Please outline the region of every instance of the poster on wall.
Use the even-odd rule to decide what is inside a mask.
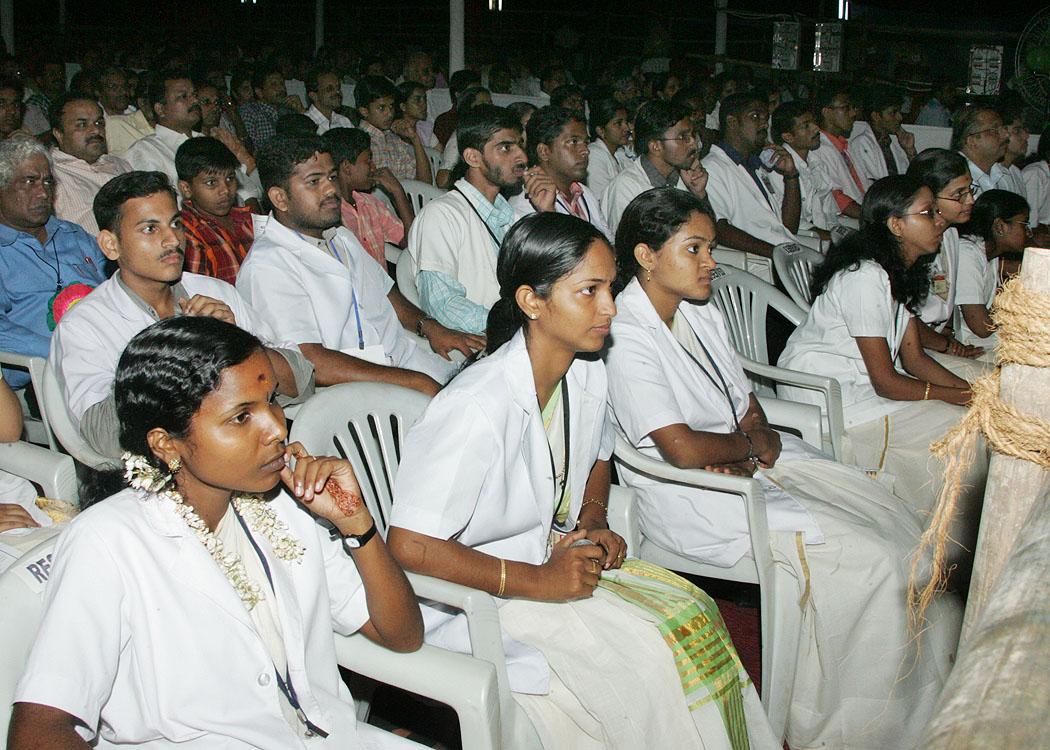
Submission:
[[[771,68],[779,70],[799,70],[799,56],[801,33],[801,23],[792,21],[778,21],[773,24],[773,45]]]
[[[967,90],[967,94],[992,96],[999,95],[1002,81],[1003,63],[1003,46],[987,45],[973,45],[970,50],[969,71]]]
[[[839,23],[817,23],[815,27],[815,35],[813,59],[813,70],[818,72],[841,73],[843,43],[843,25]]]

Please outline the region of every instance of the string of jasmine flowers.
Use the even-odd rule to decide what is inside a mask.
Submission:
[[[215,561],[249,611],[266,597],[259,586],[248,577],[243,563],[238,553],[226,551],[222,542],[211,530],[191,505],[187,504],[179,491],[175,488],[172,475],[162,473],[143,456],[125,451],[122,457],[125,468],[125,479],[132,488],[149,493],[164,501],[171,502],[177,515],[185,522]],[[278,518],[267,500],[257,495],[233,495],[232,504],[252,531],[261,535],[269,542],[276,556],[281,560],[299,563],[305,550],[299,540],[289,534],[286,524]]]

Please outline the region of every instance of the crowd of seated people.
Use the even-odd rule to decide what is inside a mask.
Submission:
[[[250,58],[222,60],[209,54],[84,54],[70,80],[64,62],[5,58],[0,82],[0,351],[47,359],[81,441],[127,469],[89,475],[79,515],[59,537],[42,626],[15,698],[10,748],[227,743],[247,747],[395,747],[404,742],[358,723],[326,633],[360,633],[393,650],[411,651],[426,642],[469,652],[463,619],[415,600],[404,569],[482,589],[498,598],[512,694],[545,747],[913,747],[929,720],[953,659],[970,559],[960,547],[955,572],[920,636],[908,630],[907,574],[942,478],[927,448],[962,418],[973,379],[992,366],[990,305],[1026,245],[1050,242],[1050,127],[1030,154],[1030,114],[1008,97],[965,104],[941,82],[924,100],[890,83],[755,81],[750,68],[712,72],[678,57],[657,74],[630,58],[580,71],[552,57],[519,55],[453,72],[421,49],[364,58],[326,47],[302,61],[271,45]],[[686,579],[633,557],[606,519],[617,435],[645,454],[673,466],[760,479],[780,588],[800,605],[783,627],[797,652],[783,737],[776,737],[712,600]],[[774,249],[801,242],[822,251],[804,321],[775,344],[780,366],[839,380],[846,426],[836,458],[770,426],[711,298],[716,256],[743,269],[760,260],[772,284]],[[350,464],[290,445],[284,411],[329,386],[360,381],[402,386],[432,398],[420,422],[404,435],[388,541],[377,535]],[[747,519],[733,497],[620,470],[619,479],[635,491],[644,535],[696,563],[733,567],[751,548]],[[45,524],[29,487],[0,474],[0,535]],[[5,366],[0,383],[0,440],[18,439],[20,406],[37,400],[25,371]],[[969,542],[979,522],[987,462],[981,454],[971,468],[954,538]],[[917,149],[912,124],[944,127],[943,148]],[[107,610],[71,635],[65,620],[88,608]],[[706,651],[682,657],[684,633],[703,634]],[[208,644],[188,661],[178,642],[202,637]],[[782,387],[779,397],[814,404],[812,392]],[[179,564],[195,565],[196,584],[171,573]],[[299,506],[335,526],[332,539]],[[229,694],[253,694],[231,713]]]

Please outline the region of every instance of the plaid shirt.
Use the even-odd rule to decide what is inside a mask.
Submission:
[[[353,197],[356,207],[345,200],[341,202],[342,223],[355,235],[367,252],[379,262],[381,267],[386,270],[385,242],[389,242],[396,245],[405,238],[404,224],[394,215],[383,201],[370,194],[353,191]]]
[[[371,148],[374,165],[378,168],[388,167],[399,180],[416,179],[416,161],[413,147],[392,131],[382,131],[362,119],[360,126],[371,138]]]
[[[232,207],[229,217],[235,226],[232,233],[216,221],[196,209],[188,199],[183,204],[181,216],[186,238],[186,247],[184,267],[185,271],[210,276],[234,284],[240,267],[253,242],[254,235],[251,211],[245,207]]]
[[[248,134],[252,141],[255,148],[259,148],[273,138],[276,134],[276,121],[278,117],[292,111],[283,107],[276,107],[264,102],[254,101],[239,106],[238,110]]]

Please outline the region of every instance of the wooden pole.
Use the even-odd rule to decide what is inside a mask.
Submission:
[[[921,747],[936,750],[976,750],[980,748],[1025,748],[1050,747],[1050,625],[1050,473],[1030,462],[992,454],[973,573],[958,660],[948,680]],[[1050,369],[1009,364],[1002,370],[1000,399],[1027,414],[1050,421]],[[1050,296],[1050,250],[1027,248],[1020,276],[1027,289]]]
[[[1012,553],[1023,525],[1028,522],[1032,507],[1050,488],[1050,473],[1033,463],[993,452],[990,463],[973,572],[961,640],[964,645],[974,626],[999,587],[1000,574],[1007,559]],[[1000,380],[1000,399],[1023,412],[1050,421],[1050,369],[1008,363],[1002,370]],[[1050,249],[1028,248],[1025,254],[1020,276],[1027,290],[1050,296]]]

